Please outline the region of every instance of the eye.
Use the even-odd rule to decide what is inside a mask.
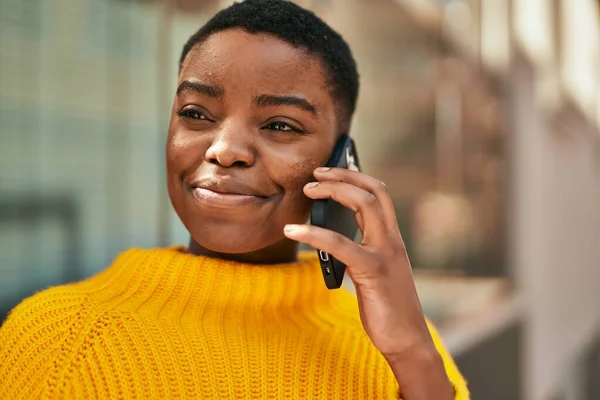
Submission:
[[[181,117],[185,119],[202,120],[209,120],[202,112],[197,109],[191,108],[185,108],[181,110],[176,113]]]
[[[263,129],[278,131],[297,133],[301,134],[302,130],[295,127],[287,123],[280,121],[276,121],[268,124]]]

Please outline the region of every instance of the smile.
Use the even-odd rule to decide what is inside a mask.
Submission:
[[[205,177],[193,181],[189,186],[194,198],[202,205],[217,208],[231,208],[250,205],[256,205],[265,203],[271,196],[265,195],[259,190],[240,181],[232,179],[218,179],[214,177]]]
[[[267,200],[269,198],[260,196],[234,193],[223,193],[206,188],[197,187],[193,189],[192,193],[196,199],[207,205],[219,207],[220,206],[238,206],[261,203]]]

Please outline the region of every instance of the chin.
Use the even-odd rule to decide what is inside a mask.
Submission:
[[[269,237],[259,234],[250,226],[241,226],[237,223],[235,227],[228,227],[221,223],[220,226],[204,227],[201,231],[195,230],[189,230],[192,237],[199,245],[211,252],[229,254],[239,254],[256,252],[270,246],[279,241],[285,238],[282,233],[279,235],[268,235],[273,237]]]

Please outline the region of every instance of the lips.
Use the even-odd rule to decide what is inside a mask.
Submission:
[[[243,183],[230,179],[214,179],[203,179],[195,181],[190,185],[193,189],[202,189],[223,195],[233,195],[250,196],[262,198],[266,198],[271,196],[262,193]]]
[[[196,180],[190,185],[193,196],[200,206],[212,209],[231,210],[236,210],[240,207],[246,206],[255,207],[265,204],[271,197],[263,192],[255,189],[248,185],[230,178],[221,179],[209,178]]]

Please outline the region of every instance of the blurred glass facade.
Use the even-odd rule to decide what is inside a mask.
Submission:
[[[165,132],[164,117],[170,111],[158,102],[157,30],[159,9],[121,1],[86,0],[80,1],[0,0],[0,205],[0,263],[2,267],[0,303],[4,309],[35,289],[85,276],[106,266],[119,250],[132,246],[153,246],[157,244],[157,220],[161,206],[163,171],[162,144]]]

